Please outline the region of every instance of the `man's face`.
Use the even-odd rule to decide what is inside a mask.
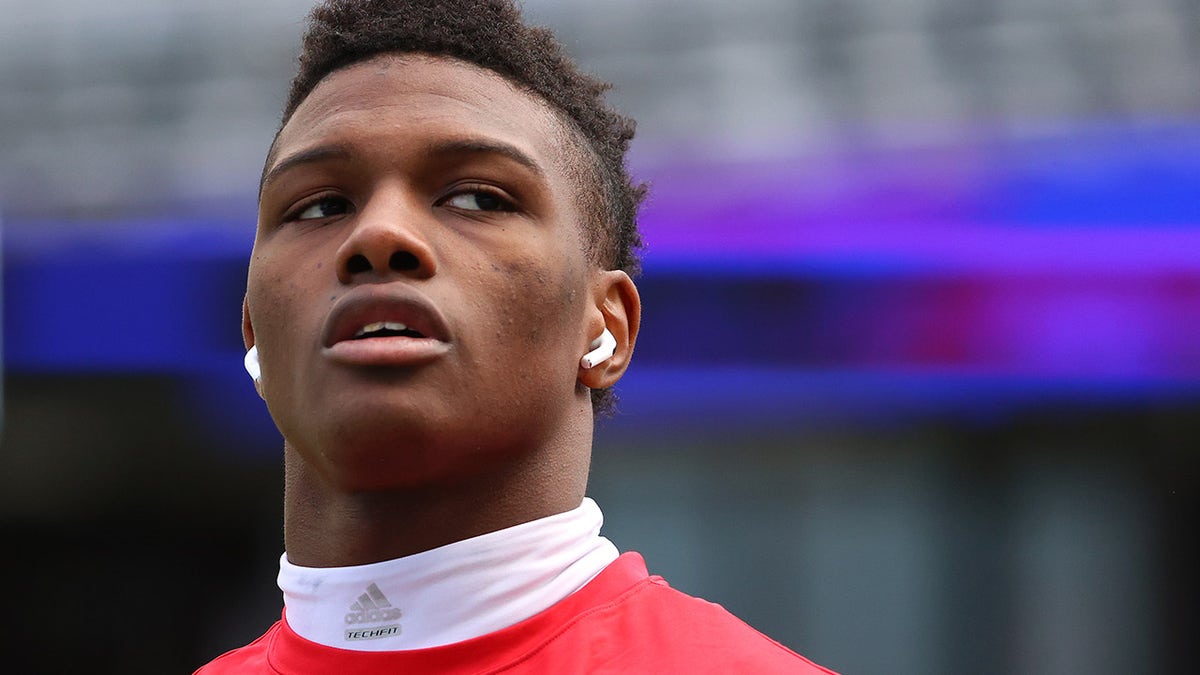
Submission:
[[[330,74],[314,89],[280,133],[264,181],[247,294],[247,339],[258,345],[263,371],[262,390],[272,416],[290,445],[309,463],[346,489],[363,489],[417,484],[481,470],[552,441],[564,416],[587,405],[588,391],[578,383],[579,359],[600,326],[594,288],[600,272],[587,260],[566,132],[546,106],[489,71],[448,59],[417,56],[384,56]]]

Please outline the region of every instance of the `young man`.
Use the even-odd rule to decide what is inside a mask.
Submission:
[[[716,605],[681,594],[649,574],[637,553],[621,554],[600,534],[601,512],[584,494],[592,443],[593,415],[611,403],[607,392],[629,365],[639,326],[639,296],[632,281],[639,239],[634,218],[644,190],[631,183],[623,162],[634,126],[603,103],[604,85],[578,73],[546,31],[525,27],[510,0],[330,1],[314,10],[282,124],[263,169],[257,235],[250,265],[243,323],[248,368],[285,440],[285,548],[279,577],[285,614],[261,639],[201,667],[199,673],[816,673],[825,671],[751,629]]]

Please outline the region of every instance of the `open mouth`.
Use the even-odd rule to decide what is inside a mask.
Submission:
[[[421,338],[427,337],[420,332],[410,328],[404,323],[388,321],[379,321],[364,325],[355,332],[351,339],[355,340],[396,337]]]
[[[418,292],[401,285],[387,287],[361,286],[342,298],[326,319],[322,350],[333,362],[348,366],[373,368],[414,367],[434,361],[450,353],[452,349],[452,338],[444,319],[433,304]]]
[[[450,344],[451,337],[445,321],[434,305],[422,295],[406,287],[393,285],[388,287],[360,287],[342,298],[327,317],[322,340],[322,349],[335,349],[339,344],[346,348],[338,352],[357,365],[408,363],[426,356],[443,354]]]

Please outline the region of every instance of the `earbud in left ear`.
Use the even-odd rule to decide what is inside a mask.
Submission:
[[[261,370],[259,360],[257,346],[252,346],[247,352],[244,359],[244,367],[253,380],[257,383],[261,378]]]
[[[614,336],[606,327],[601,334],[590,346],[591,350],[581,358],[581,366],[585,369],[589,369],[613,356],[617,346],[617,342]]]

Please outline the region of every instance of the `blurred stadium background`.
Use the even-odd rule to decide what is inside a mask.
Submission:
[[[526,0],[527,14],[553,28],[589,70],[618,84],[611,98],[640,122],[632,169],[655,186],[645,217],[644,327],[633,370],[621,388],[623,414],[602,426],[592,480],[610,538],[685,590],[713,599],[812,659],[848,674],[1189,672],[1196,659],[1200,408],[1200,6],[1198,0],[604,0]],[[241,369],[240,303],[255,217],[255,186],[292,68],[308,0],[169,2],[136,0],[0,0],[0,214],[3,218],[4,419],[0,463],[0,536],[5,542],[5,660],[15,672],[179,673],[257,636],[280,611],[274,576],[281,545],[278,437]]]

